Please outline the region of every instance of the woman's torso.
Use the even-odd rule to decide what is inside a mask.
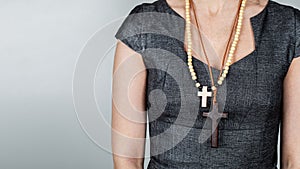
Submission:
[[[292,7],[283,5],[273,1],[269,1],[267,6],[259,13],[251,18],[251,24],[253,29],[255,42],[255,50],[251,53],[231,65],[226,79],[218,91],[219,110],[228,113],[228,118],[219,120],[219,148],[211,148],[210,135],[210,122],[202,116],[202,112],[208,112],[212,102],[209,99],[207,108],[201,108],[200,102],[194,82],[191,78],[187,65],[187,56],[183,46],[184,32],[184,20],[167,5],[166,0],[158,0],[151,3],[144,3],[137,6],[133,13],[142,15],[138,20],[141,33],[140,37],[143,60],[147,69],[147,103],[150,138],[150,152],[151,158],[147,169],[168,169],[229,168],[260,168],[269,169],[276,168],[277,162],[277,142],[282,110],[283,81],[292,59],[292,48],[291,43],[294,39],[294,12]],[[201,85],[211,86],[207,65],[198,59],[193,58],[194,67]],[[212,68],[215,82],[219,73],[218,69]]]

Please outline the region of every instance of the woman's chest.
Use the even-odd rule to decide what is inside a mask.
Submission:
[[[217,98],[220,106],[218,110],[228,113],[228,120],[220,121],[220,128],[240,128],[249,129],[258,128],[267,125],[277,124],[280,115],[283,90],[283,82],[287,68],[287,64],[283,57],[287,51],[281,51],[273,50],[275,44],[269,43],[264,43],[263,47],[267,47],[267,50],[260,47],[252,53],[230,66],[229,72],[222,85],[218,89]],[[166,46],[155,50],[149,51],[148,55],[153,55],[152,59],[148,60],[149,64],[148,79],[148,84],[147,93],[151,98],[148,103],[150,110],[149,114],[151,118],[151,107],[155,115],[152,118],[174,122],[179,117],[185,117],[180,115],[182,113],[188,113],[186,120],[190,120],[195,117],[196,122],[195,127],[202,128],[206,118],[201,117],[203,112],[209,112],[211,105],[211,97],[207,97],[207,107],[202,107],[201,104],[203,98],[196,95],[200,89],[195,86],[195,82],[192,79],[187,64],[186,55],[180,46],[176,46],[168,47]],[[206,64],[196,59],[193,59],[194,68],[199,81],[202,85],[210,87],[212,81],[209,75],[209,70]],[[220,72],[216,69],[212,70],[215,84]],[[150,92],[157,88],[161,92]],[[157,115],[158,106],[161,112]]]

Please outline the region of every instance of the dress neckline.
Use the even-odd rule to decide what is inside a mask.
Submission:
[[[268,0],[268,1],[264,8],[257,14],[250,17],[250,23],[253,31],[255,44],[255,49],[250,53],[238,60],[231,64],[230,67],[232,67],[236,66],[241,63],[245,61],[256,54],[259,46],[260,40],[261,39],[259,39],[262,27],[263,17],[267,11],[270,5],[273,1],[274,0]],[[177,16],[181,19],[182,19],[184,23],[185,25],[185,18],[184,18],[178,13],[168,4],[167,0],[157,0],[162,2],[162,4],[168,12]],[[205,63],[197,58],[193,56],[192,55],[193,60],[204,65],[204,66],[208,67],[208,64]],[[212,70],[220,72],[221,70],[217,68],[211,66]],[[185,51],[183,46],[182,45],[182,49],[184,52],[185,56],[187,56],[187,52]]]

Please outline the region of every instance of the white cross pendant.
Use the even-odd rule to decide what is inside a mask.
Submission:
[[[198,91],[198,96],[200,96],[202,101],[201,106],[202,107],[207,107],[207,97],[212,97],[212,92],[208,92],[207,90],[207,86],[203,86],[202,91]]]

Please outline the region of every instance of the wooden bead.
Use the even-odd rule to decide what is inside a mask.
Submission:
[[[245,7],[246,4],[245,1],[242,1],[241,6],[244,7]]]
[[[239,14],[244,13],[244,11],[245,7],[241,6],[242,11],[241,9],[239,12]]]

